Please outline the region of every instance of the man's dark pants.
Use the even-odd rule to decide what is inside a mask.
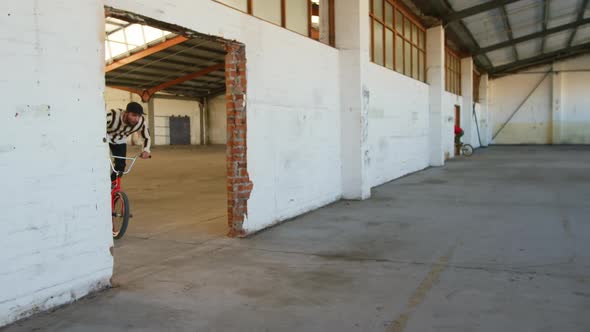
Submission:
[[[110,148],[110,150],[113,156],[122,157],[126,157],[127,144],[109,144]],[[115,171],[119,172],[123,172],[125,169],[126,163],[125,159],[114,158]],[[114,181],[116,178],[116,173],[112,171],[111,176],[111,181]]]

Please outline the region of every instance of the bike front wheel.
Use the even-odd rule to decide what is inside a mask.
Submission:
[[[127,196],[124,192],[119,191],[115,194],[113,198],[112,221],[112,231],[114,239],[120,239],[124,235],[126,230],[128,226],[130,215],[130,211],[129,202]]]
[[[466,156],[470,156],[472,155],[474,150],[472,146],[469,144],[464,144],[461,148],[461,150],[462,154]]]

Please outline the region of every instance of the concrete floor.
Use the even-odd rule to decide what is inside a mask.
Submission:
[[[47,314],[40,315],[12,326],[5,331],[388,331],[402,332],[451,331],[590,331],[590,196],[590,147],[495,147],[477,151],[473,158],[450,161],[445,168],[430,169],[374,189],[372,199],[361,202],[339,202],[247,239],[229,239],[211,232],[203,236],[180,224],[178,211],[163,211],[161,218],[172,226],[139,223],[152,218],[138,211],[128,237],[117,245],[115,279],[117,287]],[[186,179],[158,187],[158,197],[147,192],[156,185],[147,180],[145,196],[132,195],[136,206],[150,201],[156,206],[163,197],[186,197],[178,191],[185,181],[199,181]],[[185,207],[193,213],[202,212],[187,199]],[[192,197],[197,201],[210,199],[199,194]]]
[[[174,253],[175,246],[169,246],[167,240],[176,243],[197,244],[216,238],[225,237],[228,231],[227,222],[226,164],[225,145],[203,147],[193,146],[158,147],[152,150],[152,158],[148,160],[139,160],[128,175],[124,177],[122,186],[130,198],[133,217],[130,222],[128,230],[122,239],[115,242],[115,281],[127,272],[144,265],[154,259],[161,259]],[[129,155],[139,154],[140,148],[130,150]],[[161,243],[163,246],[145,245],[149,242]]]

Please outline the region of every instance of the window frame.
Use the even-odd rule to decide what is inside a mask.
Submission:
[[[307,19],[308,31],[307,35],[298,32],[287,28],[286,23],[287,19],[286,10],[286,0],[275,0],[280,1],[281,19],[281,23],[279,24],[254,15],[253,12],[253,0],[247,0],[247,12],[239,9],[218,0],[210,0],[237,11],[244,13],[268,23],[281,27],[296,34],[304,36],[328,46],[335,47],[335,19],[334,4],[335,0],[328,0],[329,34],[328,39],[330,43],[325,44],[316,39],[312,37],[312,24],[313,4],[311,0],[307,0],[308,11]]]
[[[370,61],[377,65],[381,66],[422,82],[427,83],[426,61],[427,55],[427,35],[425,26],[422,23],[405,5],[397,0],[382,0],[382,10],[383,18],[377,17],[374,13],[374,5],[376,0],[370,0],[369,6],[370,26]],[[375,21],[382,26],[383,64],[379,63],[375,61]],[[391,69],[387,65],[387,29],[393,34],[392,46],[393,64]],[[387,4],[392,7],[392,25],[390,28],[385,21]],[[397,50],[399,37],[401,40],[401,55],[402,63],[400,68],[398,68]],[[406,46],[409,42],[410,47],[409,62],[409,72],[406,73]],[[402,20],[401,25],[402,32],[397,30],[397,12],[399,12]],[[415,78],[413,74],[414,68],[414,62],[419,60],[422,55],[422,63],[416,65],[417,74]],[[409,37],[406,37],[406,22],[409,21]],[[414,50],[416,50],[417,57],[414,60]],[[417,30],[417,36],[414,35]]]
[[[454,94],[458,96],[462,96],[462,74],[461,59],[460,55],[448,47],[445,47],[445,91]]]

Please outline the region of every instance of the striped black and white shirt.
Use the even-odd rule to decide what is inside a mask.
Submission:
[[[143,115],[136,125],[132,126],[123,122],[123,115],[125,111],[121,109],[111,109],[107,114],[107,133],[109,137],[109,142],[112,144],[125,144],[127,137],[131,135],[135,132],[140,132],[144,140],[143,151],[150,152],[151,141],[147,124]]]

